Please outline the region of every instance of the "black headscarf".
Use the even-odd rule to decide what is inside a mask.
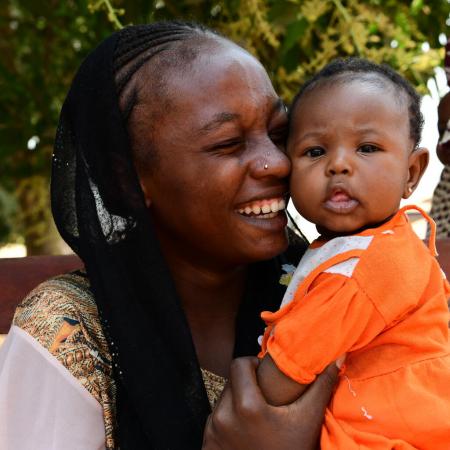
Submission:
[[[189,327],[168,268],[161,253],[132,160],[125,120],[119,108],[117,81],[118,64],[133,66],[134,72],[155,54],[162,52],[176,40],[186,40],[206,31],[201,27],[175,22],[129,27],[114,34],[103,42],[84,61],[76,75],[61,112],[54,150],[51,190],[53,214],[61,235],[84,262],[92,287],[104,331],[109,343],[118,390],[117,413],[119,446],[121,450],[161,449],[180,450],[200,449],[204,425],[210,409]],[[246,292],[236,322],[235,356],[254,355],[258,352],[257,337],[263,332],[263,324],[259,317],[260,310],[276,310],[283,292],[278,282],[281,262],[280,258],[255,264],[250,269]],[[299,248],[296,257],[303,251]]]

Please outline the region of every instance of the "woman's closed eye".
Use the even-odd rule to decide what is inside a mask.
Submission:
[[[269,132],[269,136],[273,143],[278,147],[284,150],[286,146],[287,137],[288,133],[288,130],[287,126],[283,126],[283,127],[272,130]]]
[[[373,144],[364,144],[360,146],[359,145],[358,152],[365,154],[376,153],[374,152],[380,151],[380,148],[377,146]]]
[[[227,154],[232,153],[239,150],[245,143],[243,139],[239,137],[229,139],[225,140],[212,145],[208,150],[212,152],[223,154]]]

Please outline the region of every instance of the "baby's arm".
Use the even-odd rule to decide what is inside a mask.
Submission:
[[[289,310],[280,315],[281,310],[274,313],[262,313],[268,327],[260,356],[261,361],[257,371],[258,383],[268,403],[275,405],[287,404],[298,398],[314,380],[317,374],[321,373],[327,365],[341,357],[345,353],[363,348],[387,326],[383,317],[355,282],[344,277],[331,274],[323,274],[318,277],[311,290]]]
[[[291,403],[301,396],[302,393],[307,389],[308,385],[298,383],[287,376],[281,371],[277,367],[270,355],[267,353],[261,361],[257,369],[257,378],[259,386],[267,402],[272,405],[275,406],[285,405]]]

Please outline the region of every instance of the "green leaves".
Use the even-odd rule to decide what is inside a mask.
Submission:
[[[281,51],[284,56],[303,36],[305,32],[308,27],[308,22],[306,18],[302,17],[300,19],[290,23],[286,28],[284,39],[281,47]]]
[[[390,64],[413,82],[422,92],[426,92],[426,83],[436,66],[442,65],[444,51],[439,41],[439,34],[449,32],[446,24],[450,11],[450,3],[446,0],[195,0],[91,0],[49,1],[5,0],[0,3],[0,111],[0,190],[12,194],[20,179],[36,176],[48,177],[53,140],[60,108],[78,66],[87,53],[106,36],[123,25],[169,19],[185,19],[199,21],[219,30],[237,42],[242,44],[259,59],[271,75],[275,88],[288,103],[302,83],[333,58],[340,56],[358,55]],[[0,223],[14,196],[5,202],[0,192]],[[39,136],[40,142],[34,151],[27,150],[27,141],[33,136]],[[430,51],[422,52],[423,42],[429,42]],[[0,236],[9,228],[0,224]]]
[[[424,1],[422,0],[413,0],[411,3],[410,8],[411,14],[416,15],[418,15],[423,8],[424,4]]]

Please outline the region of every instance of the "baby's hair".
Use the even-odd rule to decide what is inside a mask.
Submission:
[[[391,83],[398,93],[402,92],[406,97],[408,102],[408,106],[410,129],[410,136],[416,149],[420,141],[424,122],[423,116],[420,110],[421,98],[411,84],[389,66],[385,64],[378,64],[362,58],[351,57],[343,59],[339,58],[334,60],[328,64],[309,80],[304,84],[293,100],[290,110],[290,116],[291,118],[296,105],[303,95],[310,92],[323,83],[330,81],[344,83],[360,79],[366,81],[374,83],[381,81],[386,81]]]

